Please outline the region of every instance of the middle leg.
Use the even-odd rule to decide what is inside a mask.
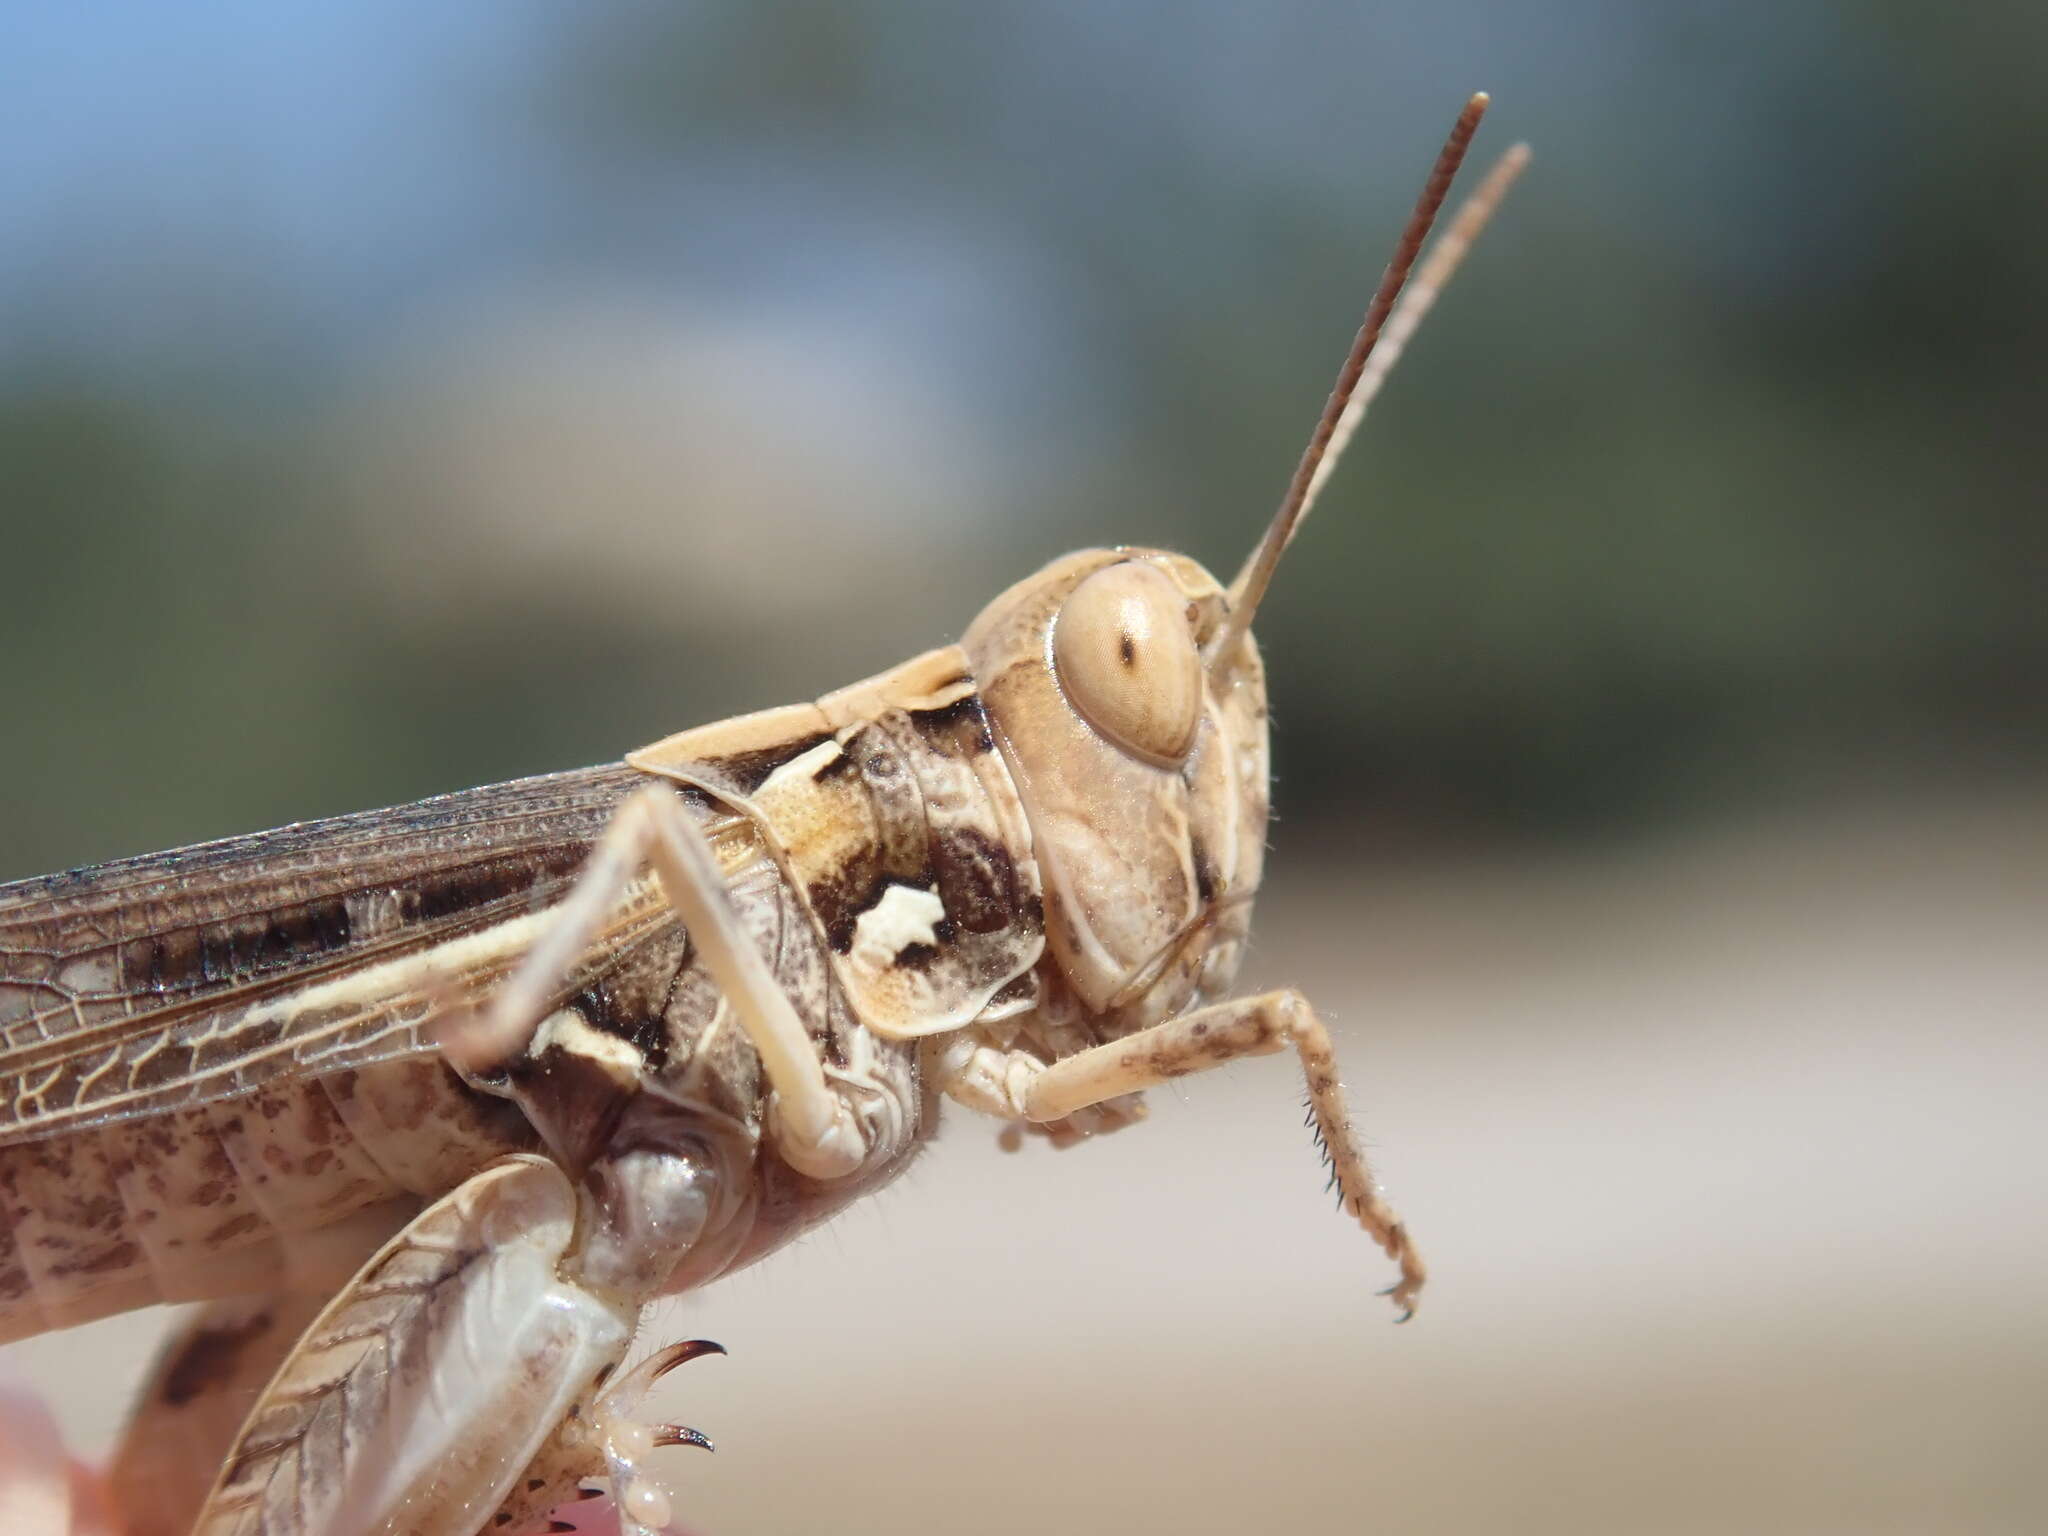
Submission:
[[[798,1171],[818,1179],[839,1178],[858,1169],[867,1155],[866,1137],[851,1106],[829,1084],[804,1022],[739,922],[714,850],[668,786],[651,783],[625,800],[547,930],[489,1003],[482,1019],[462,1020],[442,1032],[442,1048],[457,1065],[476,1068],[494,1064],[524,1046],[548,1008],[555,989],[641,870],[651,865],[666,897],[758,1053],[773,1090],[770,1112],[779,1148]]]

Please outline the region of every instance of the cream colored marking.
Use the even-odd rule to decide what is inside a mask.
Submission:
[[[807,784],[820,771],[844,754],[839,742],[835,739],[827,739],[774,770],[756,791],[756,795],[767,795],[787,781],[795,780]]]
[[[73,1102],[75,1106],[83,1101],[94,1083],[112,1071],[120,1063],[121,1053],[117,1047],[108,1051],[102,1062],[81,1076],[74,1089]]]
[[[126,1064],[131,1081],[136,1071],[169,1047],[171,1039],[169,1032],[158,1032],[139,1053],[127,1060]]]
[[[945,918],[944,902],[934,889],[897,884],[888,887],[880,899],[857,919],[851,951],[855,963],[872,972],[887,971],[904,948],[912,944],[935,945],[937,923]]]
[[[535,1058],[555,1046],[592,1062],[622,1088],[630,1089],[638,1085],[646,1062],[643,1053],[629,1042],[594,1028],[575,1008],[564,1008],[544,1019],[536,1031],[528,1053]]]
[[[16,1096],[16,1116],[18,1120],[26,1120],[32,1117],[40,1120],[44,1118],[42,1098],[62,1077],[65,1068],[61,1064],[52,1068],[49,1074],[38,1084],[32,1087],[24,1086]],[[33,1112],[23,1107],[32,1101],[35,1107]]]

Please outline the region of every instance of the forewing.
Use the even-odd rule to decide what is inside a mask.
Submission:
[[[618,802],[644,778],[625,767],[604,767],[511,782],[381,811],[344,816],[0,886],[0,1145],[128,1116],[230,1096],[281,1077],[336,1070],[432,1049],[419,1026],[451,986],[481,986],[516,962],[545,906],[561,895]],[[619,957],[668,921],[658,901],[641,885],[563,985],[572,994],[607,957]]]

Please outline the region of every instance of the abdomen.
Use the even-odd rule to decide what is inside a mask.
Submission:
[[[276,1084],[242,1096],[0,1146],[0,1342],[156,1303],[208,1299],[246,1292],[331,1289],[421,1207],[500,1155],[533,1147],[534,1136],[515,1105],[474,1092],[436,1057],[413,1057]]]

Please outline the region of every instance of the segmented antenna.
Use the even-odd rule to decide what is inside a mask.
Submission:
[[[1297,531],[1345,452],[1367,410],[1411,338],[1530,159],[1530,145],[1517,142],[1492,167],[1431,248],[1389,316],[1313,474],[1294,525]]]
[[[1382,383],[1393,357],[1366,371],[1384,332],[1398,312],[1395,357],[1528,157],[1526,145],[1511,150],[1462,212],[1425,269],[1419,304],[1395,304],[1490,101],[1486,92],[1478,92],[1466,102],[1442,148],[1279,507],[1260,542],[1230,587],[1231,613],[1209,652],[1212,667],[1226,664],[1249,625],[1280,558],[1357,425],[1364,406]]]

